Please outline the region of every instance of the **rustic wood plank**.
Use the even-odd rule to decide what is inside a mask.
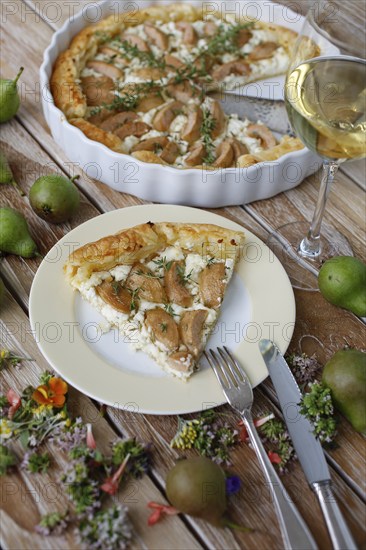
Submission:
[[[343,172],[365,191],[366,189],[366,180],[365,176],[366,172],[366,159],[362,159],[354,162],[346,163],[342,165],[341,170]]]
[[[58,481],[58,476],[69,467],[67,458],[52,445],[46,445],[56,465],[45,475],[35,475],[20,471],[1,478],[3,497],[1,501],[2,527],[2,548],[37,548],[42,549],[79,548],[74,535],[70,530],[65,537],[40,537],[32,531],[42,515],[56,510],[62,511],[67,508],[68,501]],[[164,501],[163,495],[147,475],[139,480],[134,481],[134,498],[130,497],[131,487],[122,488],[116,497],[118,502],[127,502],[130,509],[130,517],[137,537],[130,548],[153,548],[157,550],[174,548],[193,549],[201,547],[179,517],[170,518],[169,524],[163,522],[152,529],[147,526],[149,511],[146,505],[149,501]],[[28,319],[12,297],[7,292],[2,306],[0,326],[1,348],[11,349],[23,356],[34,358],[35,362],[24,362],[20,368],[8,368],[0,373],[1,393],[5,393],[11,387],[20,393],[27,385],[37,385],[40,373],[50,367],[41,354],[32,335]],[[100,450],[107,453],[110,449],[110,443],[120,436],[114,431],[89,398],[70,387],[70,408],[74,416],[82,416],[85,422],[89,421],[93,423],[93,432]],[[51,484],[57,491],[56,498],[51,498],[47,488]],[[21,456],[20,449],[16,453]]]

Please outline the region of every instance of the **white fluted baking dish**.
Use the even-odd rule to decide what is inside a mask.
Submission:
[[[231,205],[241,205],[257,200],[270,197],[296,186],[306,177],[318,169],[319,162],[316,156],[306,149],[289,153],[272,162],[264,162],[245,168],[218,169],[213,171],[190,169],[181,170],[173,167],[142,162],[128,155],[115,152],[98,142],[90,140],[77,128],[69,123],[63,113],[54,104],[49,87],[49,82],[56,59],[68,46],[75,35],[83,28],[115,12],[116,8],[116,0],[106,0],[97,4],[93,2],[65,23],[53,36],[51,43],[44,53],[44,60],[40,70],[43,109],[45,117],[54,139],[61,147],[69,159],[83,169],[90,176],[119,191],[132,194],[146,200],[157,202],[206,207],[217,207]],[[298,31],[301,26],[301,17],[282,6],[274,4],[270,6],[268,2],[257,2],[260,9],[255,15],[266,21],[270,21]],[[262,86],[263,96],[268,86],[256,83],[247,86],[250,95],[250,87],[258,93],[258,86]],[[249,15],[254,2],[245,2],[239,3],[241,14],[247,5]],[[283,86],[283,77],[278,77],[278,90]],[[154,2],[142,1],[144,7]],[[232,2],[233,9],[237,9],[238,2]],[[229,1],[225,5],[226,10],[230,9]],[[190,2],[196,6],[199,2]],[[138,2],[132,4],[137,7]]]

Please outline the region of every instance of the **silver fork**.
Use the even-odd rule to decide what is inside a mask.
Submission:
[[[223,348],[217,348],[217,352],[211,349],[204,353],[218,380],[229,404],[241,415],[268,484],[276,511],[284,544],[286,550],[316,550],[317,546],[306,524],[289,496],[269,459],[254,425],[251,410],[253,402],[253,391],[248,377],[235,358],[224,345]]]

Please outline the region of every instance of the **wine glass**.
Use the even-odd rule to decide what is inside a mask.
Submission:
[[[295,44],[285,85],[285,100],[287,112],[294,132],[308,148],[319,155],[323,162],[323,170],[318,199],[310,228],[307,222],[295,222],[284,225],[271,234],[267,243],[283,263],[294,287],[309,290],[317,290],[317,271],[326,259],[338,255],[354,255],[347,239],[333,228],[324,227],[321,236],[321,228],[327,197],[341,163],[366,157],[366,62],[363,58],[365,50],[365,41],[361,26],[353,26],[342,5],[337,3],[335,10],[329,10],[330,2],[316,2],[307,15],[301,32]]]

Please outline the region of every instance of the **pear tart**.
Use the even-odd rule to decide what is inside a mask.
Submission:
[[[71,286],[101,313],[111,328],[116,327],[131,343],[136,350],[142,350],[165,370],[185,381],[197,368],[199,359],[209,335],[216,324],[227,287],[240,254],[244,239],[243,233],[208,224],[154,223],[149,222],[87,244],[72,253],[64,267],[65,275]]]
[[[89,137],[120,153],[129,154],[142,161],[182,168],[215,168],[246,167],[266,159],[261,156],[269,152],[272,160],[303,146],[298,140],[286,137],[279,143],[270,131],[262,124],[239,119],[237,115],[226,115],[218,102],[207,95],[207,91],[237,86],[286,72],[289,64],[289,53],[297,36],[291,30],[264,22],[227,17],[222,19],[219,12],[203,18],[203,11],[186,4],[173,4],[164,6],[152,6],[132,14],[114,15],[84,29],[75,37],[67,50],[57,59],[51,81],[51,87],[55,103],[64,113],[69,121]]]

